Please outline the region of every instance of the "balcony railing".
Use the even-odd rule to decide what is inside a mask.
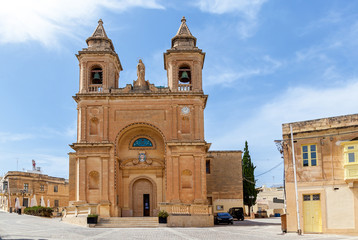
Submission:
[[[192,85],[190,84],[178,84],[178,91],[191,91],[192,89]]]
[[[93,84],[89,86],[88,91],[89,92],[103,92],[103,88],[102,84],[97,85],[93,85]]]

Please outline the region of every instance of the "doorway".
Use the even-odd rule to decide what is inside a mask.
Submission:
[[[304,232],[307,233],[321,233],[322,231],[321,207],[320,194],[307,194],[303,195],[303,208]]]
[[[143,216],[150,216],[150,195],[148,194],[143,194]]]
[[[153,200],[153,185],[149,180],[145,179],[142,178],[134,182],[132,192],[132,198],[133,216],[135,217],[152,216]]]

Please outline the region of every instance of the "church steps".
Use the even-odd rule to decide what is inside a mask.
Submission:
[[[128,228],[145,227],[154,228],[159,227],[158,218],[159,217],[113,217],[111,218],[101,218],[99,222],[95,227],[98,228]]]

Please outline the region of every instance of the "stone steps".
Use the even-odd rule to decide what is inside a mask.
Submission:
[[[99,228],[154,228],[159,227],[158,217],[113,217],[109,218],[100,218],[99,223],[94,227]]]

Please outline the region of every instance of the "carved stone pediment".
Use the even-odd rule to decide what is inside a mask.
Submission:
[[[147,160],[142,162],[138,160],[140,159],[128,159],[120,162],[120,168],[124,169],[127,168],[164,168],[164,166],[161,160],[157,159],[145,159]]]

